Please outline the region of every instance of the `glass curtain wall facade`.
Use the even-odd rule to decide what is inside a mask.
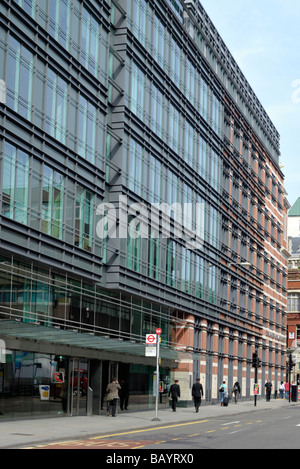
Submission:
[[[89,356],[86,366],[88,384],[93,386],[101,407],[103,384],[114,371],[131,375],[131,392],[151,395],[153,366],[138,347],[144,345],[145,335],[162,327],[163,376],[165,392],[171,378],[178,377],[185,387],[184,403],[190,402],[190,385],[200,373],[209,403],[218,400],[218,383],[226,379],[229,385],[238,378],[242,385],[244,398],[250,398],[254,376],[250,365],[253,348],[258,347],[263,364],[260,380],[270,375],[274,383],[281,381],[284,368],[286,299],[285,290],[287,267],[281,248],[285,245],[284,222],[286,207],[282,173],[279,166],[279,135],[198,0],[193,1],[167,0],[86,1],[82,0],[4,0],[0,7],[0,76],[1,92],[0,115],[1,273],[0,330],[6,331],[11,350],[7,357],[18,357],[17,344],[9,336],[8,321],[31,328],[35,325],[57,332],[76,330],[81,348],[68,355],[61,348],[59,354],[43,341],[44,352],[55,365],[46,372],[52,384],[54,371],[66,370],[69,397],[68,412],[72,415],[70,391],[76,368],[74,360]],[[89,350],[93,342],[105,338],[124,342],[123,358],[115,341],[108,360],[104,342],[99,342],[98,355]],[[33,330],[26,329],[27,350],[33,363],[39,363],[29,337]],[[134,377],[139,374],[146,376],[134,390]],[[4,403],[9,386],[4,385],[2,392]],[[251,269],[237,265],[246,261],[251,264]],[[32,380],[31,395],[38,395]],[[178,369],[178,360],[189,364]],[[124,370],[124,359],[132,368]],[[91,334],[88,348],[85,335]],[[130,347],[137,349],[132,359]],[[56,356],[65,358],[62,366]]]
[[[218,388],[224,378],[230,385],[237,379],[242,383],[243,397],[252,397],[254,375],[251,365],[252,354],[256,348],[264,362],[259,377],[262,390],[268,375],[276,388],[284,376],[285,360],[287,260],[281,251],[286,246],[285,225],[287,205],[283,183],[283,175],[279,166],[280,139],[277,131],[198,0],[192,2],[135,0],[127,3],[126,17],[118,4],[114,3],[114,46],[119,54],[113,56],[111,74],[114,90],[111,95],[112,125],[122,136],[124,145],[110,153],[112,162],[123,170],[119,183],[131,204],[137,204],[132,215],[140,234],[136,239],[121,239],[116,245],[120,251],[119,269],[106,279],[108,283],[131,286],[138,291],[142,284],[147,294],[172,304],[172,295],[177,295],[173,315],[193,322],[194,334],[190,344],[193,351],[193,367],[175,375],[185,381],[200,374],[211,400],[218,400]],[[191,248],[186,237],[176,237],[176,203],[182,207],[183,226],[195,231],[198,203],[203,209],[201,245]],[[149,215],[154,205],[159,206],[164,220],[163,203],[168,205],[174,225],[170,236],[165,240],[163,229],[159,227],[145,229],[144,218],[152,221]],[[218,338],[217,344],[210,340],[211,329]],[[124,125],[120,126],[119,113],[124,111]],[[131,43],[130,53],[124,54],[124,45]],[[111,194],[110,201],[116,203],[116,194]],[[152,289],[152,279],[156,281],[157,291]],[[165,14],[166,9],[174,14]]]

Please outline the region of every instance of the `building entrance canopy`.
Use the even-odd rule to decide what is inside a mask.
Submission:
[[[145,344],[131,341],[126,341],[122,339],[94,335],[94,333],[84,333],[68,330],[59,329],[54,327],[49,327],[34,323],[26,323],[13,320],[4,320],[0,322],[0,338],[5,344],[7,339],[20,339],[65,346],[76,347],[87,349],[140,356],[145,356]],[[160,352],[161,358],[169,360],[176,360],[178,356],[177,350],[161,347]]]

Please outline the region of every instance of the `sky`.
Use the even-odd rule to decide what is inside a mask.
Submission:
[[[245,76],[260,101],[264,107],[281,136],[281,154],[280,161],[285,178],[285,187],[289,204],[293,205],[300,195],[300,0],[201,0],[202,4]]]

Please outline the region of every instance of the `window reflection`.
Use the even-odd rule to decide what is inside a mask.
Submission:
[[[7,418],[30,417],[42,415],[53,415],[57,416],[66,414],[66,409],[63,398],[64,397],[63,388],[67,374],[67,362],[64,358],[53,355],[34,353],[23,351],[14,351],[6,350],[6,358],[5,363],[0,363],[0,418]]]

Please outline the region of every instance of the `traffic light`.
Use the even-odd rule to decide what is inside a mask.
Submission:
[[[252,358],[252,366],[253,368],[257,368],[258,362],[258,355],[255,351],[255,353],[253,353]]]
[[[254,354],[253,352],[252,359],[252,367],[255,368],[260,368],[261,366],[261,362],[258,356],[258,354],[256,351]]]
[[[291,356],[290,355],[288,364],[289,366],[289,371],[292,371],[295,365],[295,363],[293,361]]]

